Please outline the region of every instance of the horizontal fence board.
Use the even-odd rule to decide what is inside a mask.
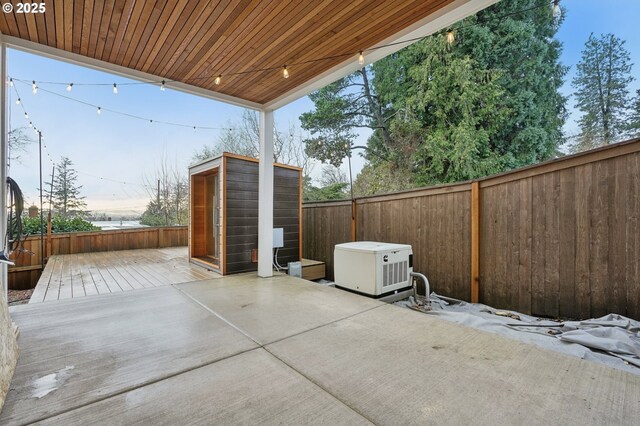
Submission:
[[[480,302],[497,307],[546,317],[580,318],[597,317],[612,312],[640,319],[640,140],[636,139],[479,180],[479,282]],[[427,274],[434,292],[470,301],[471,286],[471,183],[465,182],[356,199],[356,240],[365,240],[411,244],[414,252],[414,270]],[[327,262],[327,277],[333,277],[333,246],[351,240],[351,201],[332,201],[303,204],[304,257]]]

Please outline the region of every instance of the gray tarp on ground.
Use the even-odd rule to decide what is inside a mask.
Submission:
[[[537,318],[512,311],[499,310],[482,304],[473,304],[431,293],[431,310],[424,313],[478,329],[503,335],[528,343],[533,344],[584,359],[598,362],[636,374],[640,375],[640,322],[615,314],[610,314],[600,318],[578,321],[565,321],[561,322]],[[396,302],[402,306],[417,309],[412,297],[407,301]]]

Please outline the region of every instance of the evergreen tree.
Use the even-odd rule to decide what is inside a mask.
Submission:
[[[612,143],[624,132],[626,125],[625,113],[629,103],[628,86],[633,79],[631,72],[632,65],[630,61],[629,52],[624,48],[625,42],[612,34],[608,34],[597,37],[591,34],[585,45],[581,60],[577,66],[577,74],[572,83],[575,89],[576,106],[583,114],[579,121],[580,133],[578,143],[574,146],[574,150],[582,150]]]
[[[636,95],[632,103],[631,112],[630,112],[628,128],[631,137],[640,137],[640,89],[636,90]]]
[[[553,38],[562,20],[553,17],[548,0],[504,0],[453,26],[455,42],[448,46],[445,34],[434,35],[373,64],[368,74],[373,103],[368,101],[361,76],[324,89],[311,96],[315,110],[302,116],[303,123],[312,123],[306,128],[321,135],[308,143],[307,150],[314,157],[335,162],[346,155],[346,143],[351,143],[354,129],[365,125],[375,130],[368,142],[366,157],[372,166],[367,169],[367,177],[380,176],[399,180],[388,185],[361,183],[360,188],[392,188],[406,184],[406,169],[413,177],[410,186],[472,178],[534,163],[553,157],[563,142],[562,127],[566,119],[565,98],[558,92],[568,69],[560,64],[561,43]]]
[[[66,218],[74,216],[84,216],[86,205],[84,201],[85,197],[80,196],[81,185],[77,185],[77,172],[73,167],[72,161],[67,157],[62,157],[60,162],[55,167],[55,172],[52,187],[50,182],[45,184],[47,196],[52,198],[52,209],[61,216]]]
[[[481,119],[476,129],[488,130],[487,147],[497,161],[487,170],[487,164],[479,164],[474,173],[497,172],[546,160],[554,155],[558,146],[563,143],[562,127],[566,118],[565,98],[558,92],[568,69],[560,64],[561,43],[553,38],[562,21],[553,17],[548,1],[542,0],[510,0],[500,2],[462,21],[452,28],[455,40],[448,50],[444,50],[441,43],[435,43],[432,37],[379,61],[373,66],[375,86],[384,103],[397,112],[396,121],[404,120],[408,101],[417,90],[422,90],[425,85],[436,86],[443,83],[432,79],[437,75],[446,76],[437,68],[466,61],[467,74],[485,75],[488,79],[486,85],[479,82],[477,91],[486,90],[489,99],[496,87],[502,92],[497,106],[510,112],[498,122],[491,120],[496,128],[489,129]],[[418,119],[424,123],[446,110],[457,92],[448,97],[444,92]],[[416,80],[416,68],[430,67],[432,75],[427,79]],[[440,38],[444,44],[446,36],[441,34]],[[439,64],[434,58],[436,54],[441,60]]]

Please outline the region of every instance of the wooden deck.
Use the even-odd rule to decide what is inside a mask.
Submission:
[[[50,258],[36,287],[29,303],[36,303],[101,294],[115,293],[138,289],[210,279],[219,278],[220,275],[188,262],[187,247],[174,247],[170,248],[130,250],[63,255],[55,255]]]

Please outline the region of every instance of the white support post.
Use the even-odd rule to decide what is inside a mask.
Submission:
[[[2,239],[0,246],[4,247],[6,243],[5,234],[6,236],[7,214],[7,183],[6,185],[7,169],[8,137],[8,105],[7,62],[7,49],[5,43],[0,43],[0,79],[1,83],[0,92],[0,235]],[[0,279],[2,292],[5,302],[8,301],[8,268],[6,264],[0,262]]]
[[[273,178],[274,126],[273,110],[262,110],[260,113],[260,124],[259,128],[260,136],[259,173],[258,241],[258,276],[263,277],[271,277],[273,273]]]

